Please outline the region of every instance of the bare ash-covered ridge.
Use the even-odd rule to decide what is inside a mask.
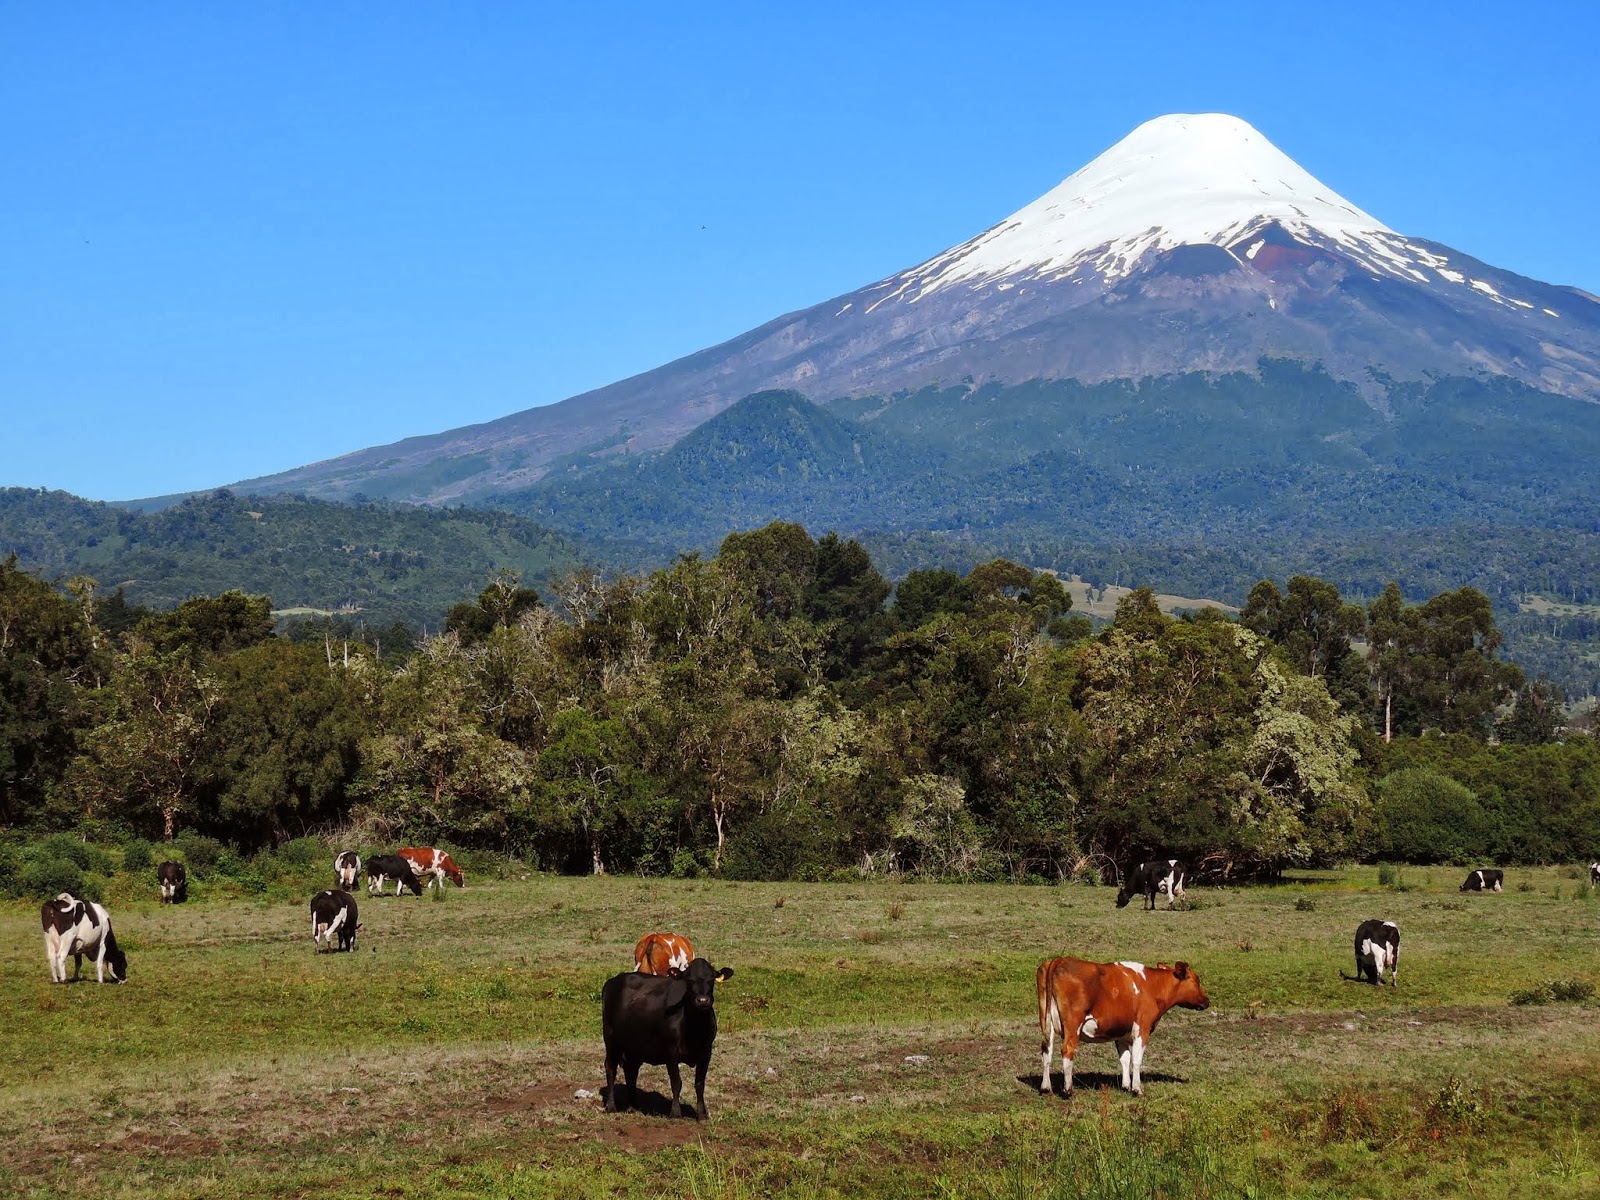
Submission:
[[[1306,172],[1250,125],[1234,116],[1168,115],[1146,123],[1046,194],[980,235],[919,265],[631,379],[499,420],[362,451],[238,486],[255,491],[293,490],[334,497],[357,493],[432,503],[480,500],[529,485],[570,462],[667,446],[745,395],[766,389],[795,388],[816,401],[918,388],[933,382],[1138,379],[1187,372],[1252,371],[1263,356],[1319,363],[1334,377],[1355,382],[1374,406],[1384,406],[1383,379],[1495,374],[1580,401],[1600,400],[1600,303],[1583,291],[1532,281],[1426,239],[1399,234]]]

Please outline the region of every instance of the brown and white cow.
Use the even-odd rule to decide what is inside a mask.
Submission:
[[[641,938],[636,945],[634,955],[637,973],[668,976],[674,969],[683,971],[695,957],[693,946],[687,938],[674,933],[650,933]]]
[[[1114,1042],[1120,1055],[1122,1087],[1142,1096],[1141,1066],[1145,1048],[1164,1012],[1175,1006],[1203,1011],[1210,1001],[1196,974],[1185,962],[1149,967],[1137,962],[1096,963],[1060,956],[1041,963],[1037,973],[1042,1069],[1041,1092],[1050,1092],[1051,1061],[1055,1035],[1062,1035],[1061,1056],[1065,1094],[1071,1096],[1074,1056],[1079,1042]]]
[[[449,854],[432,847],[408,847],[397,850],[397,854],[411,863],[418,877],[429,876],[427,886],[430,890],[436,883],[442,890],[444,878],[449,878],[458,887],[465,887],[462,873]]]

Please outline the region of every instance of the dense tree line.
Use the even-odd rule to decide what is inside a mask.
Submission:
[[[1212,608],[1178,618],[1161,613],[1149,589],[1132,592],[1097,632],[1055,577],[1000,558],[956,570],[912,570],[893,589],[859,542],[781,522],[727,537],[713,557],[686,556],[645,576],[573,570],[541,594],[502,571],[421,642],[364,640],[328,628],[319,641],[276,633],[268,598],[234,591],[147,611],[81,577],[58,589],[10,562],[0,565],[0,826],[50,831],[98,821],[153,839],[193,832],[252,849],[360,816],[407,838],[505,849],[558,869],[812,878],[847,870],[1006,879],[1092,873],[1153,851],[1187,854],[1218,875],[1242,875],[1360,855],[1538,860],[1588,855],[1600,842],[1600,761],[1592,737],[1565,729],[1560,692],[1502,660],[1489,598],[1465,587],[1411,605],[1391,586],[1364,608],[1310,576],[1258,584],[1237,621]]]

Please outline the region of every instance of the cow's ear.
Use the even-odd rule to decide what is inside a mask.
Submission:
[[[731,978],[734,974],[732,967],[724,967],[718,971],[716,978],[720,981],[724,981]]]
[[[688,996],[688,989],[687,984],[677,977],[673,977],[670,981],[665,994],[666,1008],[670,1010],[682,1005]]]
[[[1184,961],[1179,961],[1173,967],[1174,978],[1181,981],[1189,976],[1189,964]]]

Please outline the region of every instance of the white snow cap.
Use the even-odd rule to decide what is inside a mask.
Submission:
[[[986,284],[1006,277],[1057,278],[1089,268],[1105,279],[1128,275],[1145,254],[1187,244],[1235,245],[1275,221],[1299,241],[1340,251],[1373,272],[1432,282],[1420,269],[1430,256],[1306,172],[1247,122],[1226,114],[1173,114],[1149,120],[1042,197],[979,236],[891,280],[892,295],[907,299],[954,284]]]

